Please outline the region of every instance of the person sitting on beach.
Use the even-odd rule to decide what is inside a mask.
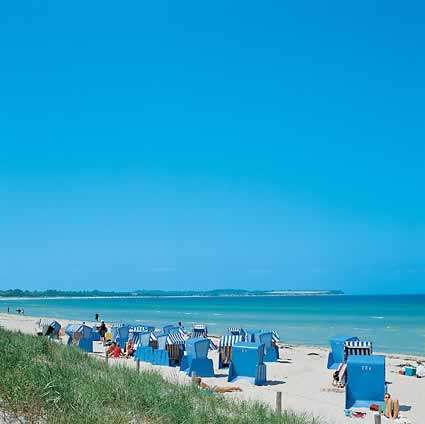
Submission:
[[[116,342],[113,342],[109,344],[106,351],[107,355],[110,356],[115,348],[116,346]]]
[[[385,405],[385,409],[384,413],[385,417],[392,419],[394,418],[398,418],[399,414],[399,401],[395,399],[391,399],[391,395],[387,392],[384,397]]]
[[[107,351],[107,353],[108,357],[113,358],[118,358],[122,356],[121,348],[119,346],[116,342],[112,342]]]
[[[126,357],[127,359],[134,355],[134,354],[136,350],[134,345],[134,341],[133,340],[129,340],[126,345],[125,359]]]

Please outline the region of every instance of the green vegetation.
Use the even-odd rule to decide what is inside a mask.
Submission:
[[[153,372],[142,372],[138,374],[136,370],[123,367],[109,367],[106,363],[81,352],[74,348],[69,348],[41,337],[29,336],[0,329],[0,410],[12,417],[19,417],[22,421],[36,423],[166,423],[252,423],[311,424],[317,421],[287,413],[283,415],[277,415],[261,404],[233,401],[192,385],[178,385],[167,382],[158,374]]]
[[[339,290],[330,290],[326,291],[312,290],[301,291],[297,290],[271,291],[252,291],[240,289],[221,289],[206,291],[173,291],[151,290],[138,290],[131,292],[125,292],[103,291],[96,290],[90,291],[62,291],[56,290],[36,291],[32,291],[16,289],[0,290],[0,297],[15,297],[19,298],[26,297],[32,298],[39,297],[105,297],[128,296],[156,296],[160,297],[185,296],[246,296],[279,295],[279,293],[294,294],[292,295],[307,293],[311,295],[317,294],[322,295],[344,294]]]

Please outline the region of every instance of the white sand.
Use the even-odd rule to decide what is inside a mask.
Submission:
[[[280,363],[267,363],[267,374],[268,382],[266,386],[259,387],[244,381],[236,383],[227,383],[227,370],[218,370],[218,353],[213,351],[210,355],[214,362],[217,377],[201,379],[209,385],[224,386],[239,386],[243,391],[224,395],[244,399],[249,399],[263,402],[275,406],[276,391],[282,391],[283,407],[299,413],[305,413],[321,418],[327,424],[340,424],[357,422],[370,423],[374,422],[373,414],[369,410],[365,419],[348,418],[344,416],[345,391],[336,392],[331,383],[332,379],[332,372],[326,369],[328,350],[323,348],[299,346],[281,346],[280,351]],[[417,360],[425,360],[425,358],[398,354],[390,355],[386,354],[386,378],[389,383],[389,391],[393,397],[399,399],[401,407],[401,414],[405,419],[390,421],[383,418],[382,422],[425,424],[425,379],[420,379],[404,376],[398,374],[399,364],[408,362],[415,364]],[[37,327],[36,322],[39,318],[6,314],[0,314],[0,325],[6,328],[31,334],[35,334]],[[183,383],[191,380],[184,374],[179,372],[177,368],[155,366],[145,363],[141,363],[141,369],[157,369],[166,379]],[[109,363],[133,367],[137,366],[133,360],[121,359],[117,360],[111,359]],[[58,319],[61,324],[65,325],[71,321]],[[317,355],[308,355],[313,352]]]

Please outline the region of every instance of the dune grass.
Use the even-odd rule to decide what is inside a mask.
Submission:
[[[51,342],[44,338],[25,335],[0,329],[0,410],[13,417],[18,417],[22,422],[39,423],[215,423],[255,423],[310,424],[318,421],[288,413],[277,415],[264,405],[230,400],[221,396],[191,385],[178,385],[167,382],[156,372],[141,372],[123,367],[112,367],[75,349]]]

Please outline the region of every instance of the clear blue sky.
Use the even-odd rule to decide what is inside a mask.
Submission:
[[[116,289],[149,288],[175,289],[246,288],[341,288],[349,292],[423,292],[425,276],[425,54],[425,9],[421,1],[402,4],[398,1],[323,2],[283,1],[248,2],[72,1],[3,1],[0,7],[0,288]]]

